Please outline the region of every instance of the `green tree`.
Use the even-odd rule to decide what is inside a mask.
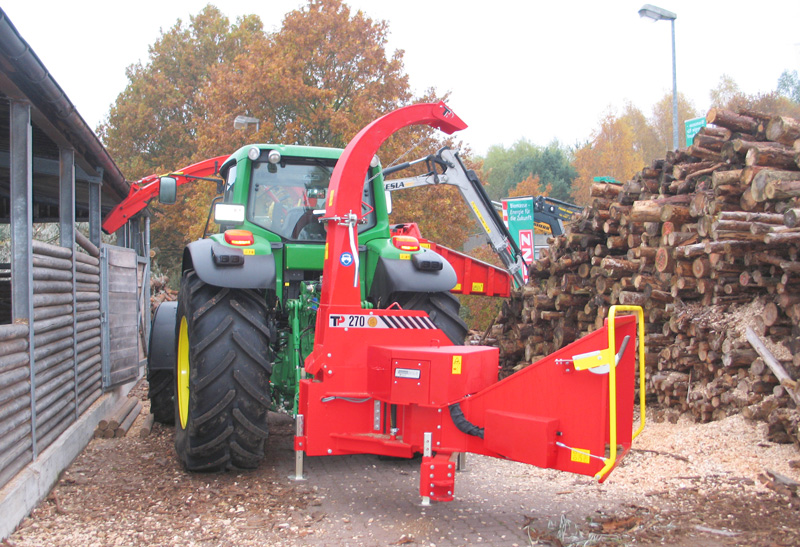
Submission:
[[[800,104],[800,77],[798,74],[797,70],[790,71],[786,70],[780,75],[778,82],[777,92],[781,95],[786,97],[795,103]]]
[[[537,146],[522,138],[507,149],[501,145],[490,146],[483,161],[483,167],[484,181],[488,195],[494,200],[498,200],[506,196],[514,185],[519,182],[513,170],[517,163],[534,154]]]
[[[542,186],[538,193],[542,193],[548,185],[551,189],[550,196],[560,199],[569,199],[572,183],[577,174],[571,162],[571,152],[555,140],[546,147],[539,147],[523,139],[506,149],[499,145],[490,147],[485,158],[483,167],[486,178],[487,192],[492,199],[498,200],[509,195],[518,184],[530,177],[538,177]]]

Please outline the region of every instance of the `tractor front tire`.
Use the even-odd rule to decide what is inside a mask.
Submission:
[[[403,309],[420,310],[426,312],[436,327],[443,331],[454,345],[463,345],[468,332],[468,327],[459,315],[460,303],[456,296],[448,292],[424,293],[410,293],[398,292],[390,296],[388,303],[397,302]]]
[[[187,270],[182,277],[178,299],[177,322],[177,356],[175,422],[175,447],[183,466],[190,471],[220,471],[231,467],[254,468],[262,461],[268,430],[267,419],[270,402],[269,382],[272,368],[265,296],[261,291],[218,287],[204,283],[193,270]]]

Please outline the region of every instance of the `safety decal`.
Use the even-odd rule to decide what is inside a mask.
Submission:
[[[331,314],[329,317],[329,326],[336,328],[371,328],[394,329],[433,329],[437,328],[428,317],[396,316],[380,316],[360,314]]]
[[[572,448],[571,451],[571,458],[570,456],[571,461],[581,463],[590,463],[590,451],[582,449]]]
[[[353,255],[349,252],[343,252],[340,256],[340,262],[343,266],[347,267],[354,263]]]

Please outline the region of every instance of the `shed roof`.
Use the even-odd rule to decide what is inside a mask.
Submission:
[[[103,215],[128,194],[129,184],[99,139],[29,45],[21,36],[4,11],[0,7],[0,201],[0,219],[7,219],[9,129],[9,108],[1,106],[12,100],[25,100],[31,104],[33,156],[34,221],[52,221],[58,219],[58,148],[69,148],[75,150],[77,219],[82,220],[88,217],[88,182],[103,181],[101,206]]]

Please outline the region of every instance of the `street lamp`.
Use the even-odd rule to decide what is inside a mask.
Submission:
[[[258,132],[260,125],[260,120],[256,118],[247,116],[237,115],[234,121],[234,128],[240,130],[247,129],[249,126],[254,125],[256,126],[256,132]]]
[[[672,56],[673,78],[673,148],[677,150],[679,146],[678,119],[677,86],[676,79],[676,60],[675,37],[675,20],[678,16],[674,13],[650,4],[645,4],[638,12],[640,16],[649,18],[655,21],[664,20],[669,20],[671,24],[672,38]]]

